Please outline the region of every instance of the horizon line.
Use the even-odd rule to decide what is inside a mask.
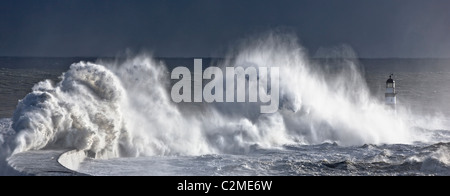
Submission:
[[[0,58],[98,58],[96,59],[105,58],[127,58],[127,56],[78,56],[80,55],[72,56],[22,56],[16,55],[6,56],[0,55]],[[348,59],[450,59],[450,57],[357,57],[355,58],[345,58]],[[213,56],[215,57],[207,56],[178,56],[180,57],[174,56],[153,56],[149,55],[153,58],[168,58],[166,59],[175,58],[193,59],[198,58],[209,58],[224,59],[228,57],[221,57]],[[337,59],[339,58],[319,57],[312,57],[308,59]],[[138,56],[140,55],[136,55],[134,56]]]

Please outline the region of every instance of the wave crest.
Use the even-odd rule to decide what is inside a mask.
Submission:
[[[277,113],[260,115],[258,103],[229,103],[193,104],[188,107],[172,102],[168,92],[170,82],[167,67],[161,62],[157,62],[150,57],[142,55],[119,62],[77,63],[72,65],[69,71],[63,74],[61,82],[54,84],[48,80],[39,83],[33,87],[33,91],[20,101],[14,114],[12,127],[17,133],[14,152],[47,148],[72,148],[89,151],[99,157],[181,154],[192,155],[214,153],[244,153],[250,151],[252,146],[277,147],[289,144],[317,144],[329,142],[345,145],[379,144],[388,143],[411,143],[418,140],[426,142],[429,138],[417,133],[408,123],[411,116],[405,113],[399,112],[395,115],[381,103],[370,95],[359,65],[352,59],[330,60],[321,65],[309,60],[295,37],[271,34],[266,37],[249,42],[232,57],[220,62],[220,66],[259,67],[280,66],[280,107]]]
[[[110,71],[102,66],[91,63],[80,62],[71,66],[69,71],[63,74],[61,82],[55,85],[49,80],[44,81],[35,85],[32,90],[25,98],[20,101],[14,114],[12,128],[17,132],[15,152],[40,149],[46,147],[73,148],[80,150],[87,150],[100,155],[110,154],[115,156],[119,156],[118,139],[127,132],[123,129],[122,115],[120,107],[120,103],[125,92],[116,76]]]

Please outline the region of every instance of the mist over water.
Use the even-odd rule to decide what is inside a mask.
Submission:
[[[256,148],[275,149],[293,145],[314,145],[333,142],[339,146],[360,146],[366,144],[411,144],[417,142],[430,144],[442,141],[447,141],[448,137],[437,137],[432,130],[449,130],[443,116],[423,116],[406,106],[399,106],[395,112],[385,107],[384,103],[373,97],[367,86],[364,71],[353,51],[346,46],[321,53],[320,56],[332,55],[323,61],[312,61],[293,35],[270,33],[262,37],[249,39],[230,52],[230,56],[213,65],[221,67],[280,67],[280,103],[278,112],[267,114],[260,114],[260,103],[189,103],[177,104],[172,101],[170,95],[171,84],[170,71],[162,61],[157,61],[149,55],[139,55],[122,60],[99,60],[95,63],[87,62],[74,63],[61,77],[61,81],[57,83],[46,80],[35,85],[30,93],[20,101],[12,119],[12,128],[16,133],[7,144],[15,153],[46,148],[73,149],[84,150],[98,158],[129,157],[161,155],[247,154]],[[267,80],[264,75],[260,75],[258,80]],[[432,156],[442,156],[440,151]],[[1,135],[0,144],[5,140]]]

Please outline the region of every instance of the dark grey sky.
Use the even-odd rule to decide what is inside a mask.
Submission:
[[[225,1],[211,0],[148,1],[128,0],[1,0],[0,5],[0,56],[112,56],[129,49],[136,51],[146,49],[154,52],[158,56],[220,56],[225,49],[238,40],[277,28],[287,28],[297,34],[303,46],[313,55],[319,47],[331,47],[342,44],[348,44],[362,57],[450,57],[450,1],[446,0],[300,0],[293,1],[245,0],[229,0]]]

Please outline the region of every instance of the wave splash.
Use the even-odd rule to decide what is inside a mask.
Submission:
[[[246,42],[226,59],[218,64],[222,67],[229,66],[280,67],[280,107],[277,113],[269,114],[259,114],[259,104],[247,103],[224,103],[204,104],[195,109],[174,104],[170,97],[170,74],[163,62],[158,62],[146,55],[142,55],[128,59],[123,62],[82,62],[73,64],[68,71],[61,76],[61,82],[54,84],[49,80],[36,84],[31,93],[21,100],[14,114],[12,127],[16,132],[14,144],[14,153],[45,148],[73,148],[87,151],[103,158],[129,156],[162,155],[193,155],[213,153],[243,153],[251,151],[254,145],[270,148],[290,144],[318,144],[326,142],[334,142],[340,145],[352,145],[394,143],[411,143],[415,141],[426,141],[429,137],[421,137],[409,123],[410,114],[400,112],[395,116],[378,101],[371,96],[365,82],[362,72],[354,58],[345,58],[332,62],[332,66],[320,65],[309,60],[295,36],[272,34]]]
[[[13,121],[12,128],[17,132],[16,141],[17,145],[14,152],[40,149],[47,147],[75,148],[81,150],[90,150],[96,153],[118,155],[119,151],[117,144],[126,131],[124,130],[120,103],[123,99],[125,91],[120,83],[120,80],[110,71],[103,66],[90,63],[81,62],[71,66],[70,70],[62,75],[62,80],[59,84],[54,84],[49,80],[43,81],[35,85],[30,93],[23,99],[19,103],[12,119]]]

